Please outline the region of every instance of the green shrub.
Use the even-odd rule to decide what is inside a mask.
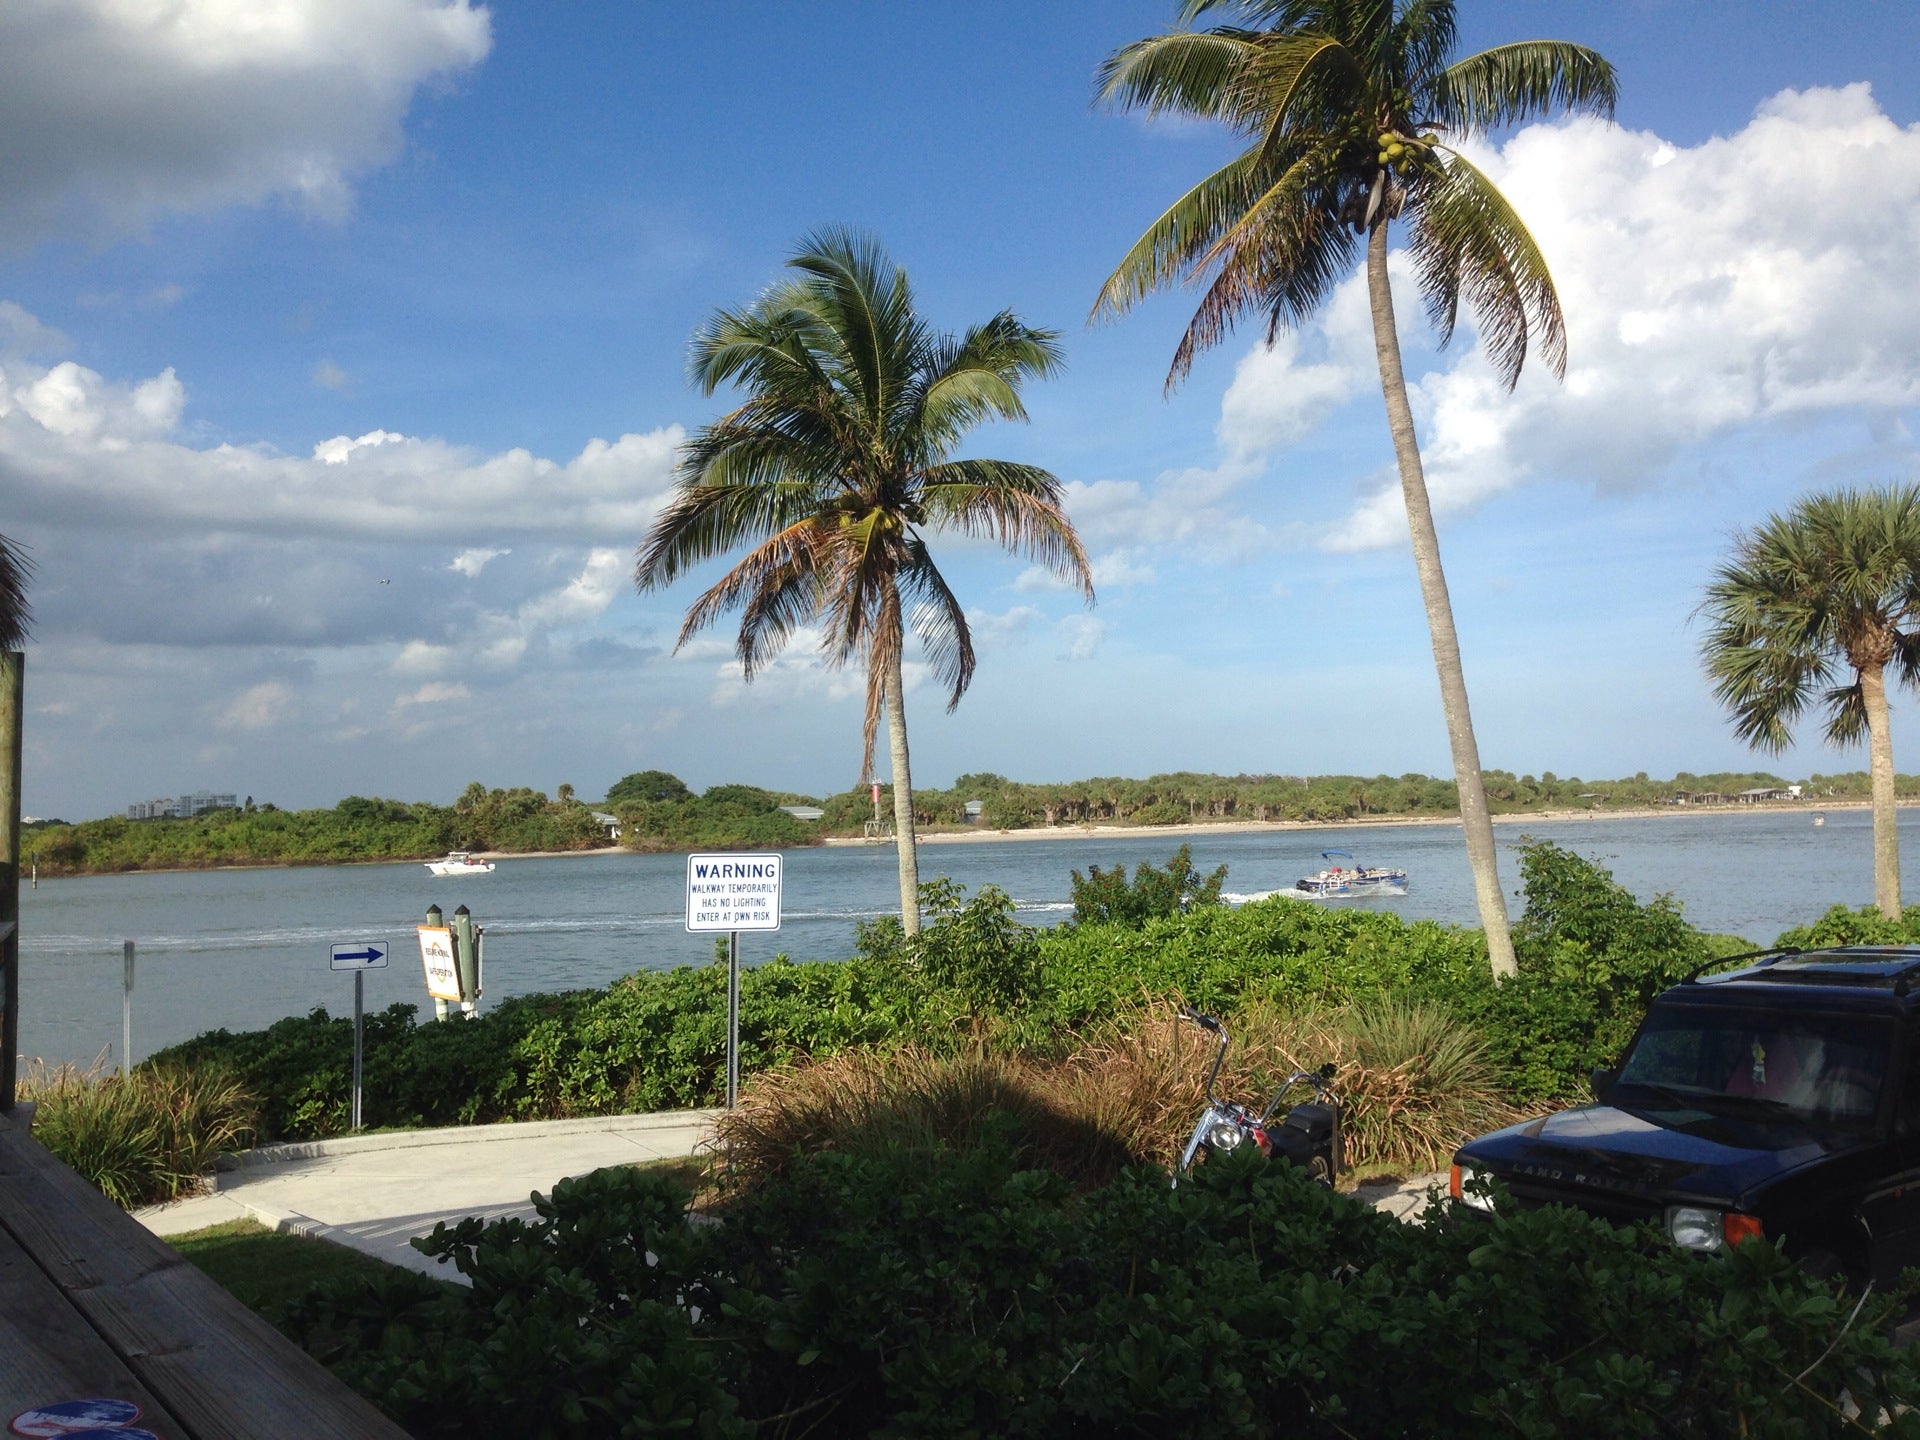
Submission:
[[[41,1144],[122,1207],[131,1209],[176,1198],[197,1188],[217,1157],[249,1144],[254,1130],[255,1101],[238,1081],[216,1069],[195,1071],[172,1066],[137,1069],[131,1076],[85,1074],[69,1066],[35,1066],[24,1076],[17,1095],[35,1106],[32,1133]]]
[[[1788,930],[1777,938],[1776,945],[1804,949],[1825,946],[1854,945],[1907,945],[1920,943],[1920,916],[1913,907],[1906,909],[1900,920],[1888,920],[1875,908],[1870,906],[1855,910],[1836,905],[1812,925]]]
[[[1720,951],[1682,918],[1677,905],[1665,895],[1643,905],[1600,866],[1549,843],[1523,845],[1521,871],[1528,903],[1514,933],[1519,973],[1498,986],[1476,980],[1441,997],[1480,1031],[1506,1077],[1508,1093],[1520,1103],[1580,1097],[1591,1069],[1612,1063],[1631,1038],[1654,995],[1710,962]]]
[[[1163,870],[1141,861],[1130,885],[1123,865],[1117,863],[1106,873],[1093,865],[1084,879],[1078,870],[1071,871],[1072,916],[1075,924],[1120,924],[1138,926],[1153,918],[1170,918],[1203,906],[1219,906],[1228,867],[1223,864],[1204,878],[1192,867],[1190,845],[1181,845]]]
[[[688,1226],[678,1196],[658,1178],[616,1170],[561,1183],[533,1222],[468,1220],[415,1243],[468,1276],[472,1289],[442,1300],[417,1275],[319,1292],[293,1313],[294,1332],[422,1440],[477,1433],[516,1436],[815,1434],[918,1437],[1142,1435],[1380,1440],[1411,1435],[1800,1436],[1840,1434],[1842,1394],[1870,1417],[1920,1385],[1912,1352],[1892,1349],[1882,1333],[1895,1301],[1871,1296],[1858,1313],[1761,1241],[1709,1258],[1678,1250],[1648,1227],[1621,1231],[1565,1209],[1455,1217],[1438,1208],[1406,1226],[1282,1167],[1232,1156],[1171,1191],[1162,1172],[1136,1170],[1081,1198],[1058,1175],[1027,1169],[989,1126],[978,1144],[958,1150],[819,1156],[731,1203],[722,1226]],[[1915,1435],[1920,1417],[1889,1414],[1878,1435]]]

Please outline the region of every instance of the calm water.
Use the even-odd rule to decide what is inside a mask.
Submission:
[[[87,1063],[121,1040],[121,941],[139,944],[133,1020],[135,1057],[210,1028],[252,1029],[320,1005],[337,1014],[351,1011],[352,976],[328,969],[329,945],[383,940],[394,947],[392,968],[366,973],[367,1007],[426,1000],[413,930],[428,904],[469,905],[486,930],[486,998],[603,984],[632,971],[706,962],[714,944],[683,931],[685,857],[611,854],[502,861],[493,875],[440,880],[419,864],[132,875],[42,881],[22,894],[21,1051],[25,1055]],[[1865,810],[1840,810],[1816,829],[1807,811],[1544,822],[1497,827],[1508,891],[1519,887],[1514,846],[1524,834],[1553,841],[1598,861],[1642,899],[1669,892],[1695,925],[1765,943],[1836,904],[1871,902],[1871,828]],[[922,848],[923,879],[943,873],[971,888],[992,881],[1014,897],[1027,924],[1055,924],[1069,913],[1071,870],[1164,861],[1185,838],[1202,870],[1228,864],[1227,891],[1242,899],[1279,889],[1320,866],[1319,851],[1334,846],[1410,871],[1410,893],[1349,903],[1389,908],[1406,917],[1477,924],[1470,879],[1457,827],[1386,825],[1246,834],[987,842]],[[782,931],[741,936],[743,960],[752,964],[781,950],[797,959],[841,958],[850,952],[854,923],[897,907],[897,871],[890,847],[834,847],[787,852]],[[1902,816],[1904,854],[1920,854],[1920,811]]]

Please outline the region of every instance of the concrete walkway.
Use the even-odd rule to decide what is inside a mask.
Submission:
[[[164,1238],[248,1217],[276,1230],[327,1239],[396,1265],[448,1279],[459,1279],[453,1270],[413,1250],[409,1240],[470,1215],[490,1220],[510,1215],[533,1218],[530,1192],[549,1192],[556,1181],[609,1166],[691,1155],[706,1140],[718,1111],[706,1110],[384,1133],[265,1147],[242,1153],[216,1175],[215,1192],[137,1211],[134,1218]],[[1363,1183],[1355,1195],[1403,1219],[1423,1207],[1429,1185],[1447,1183],[1442,1174]]]
[[[383,1133],[261,1148],[236,1156],[233,1168],[217,1172],[215,1192],[135,1212],[135,1218],[162,1237],[248,1217],[273,1229],[328,1239],[382,1260],[447,1279],[458,1279],[452,1270],[410,1247],[412,1237],[430,1233],[436,1224],[475,1215],[489,1220],[510,1215],[533,1217],[530,1192],[549,1192],[556,1181],[602,1168],[691,1155],[707,1136],[715,1110]]]

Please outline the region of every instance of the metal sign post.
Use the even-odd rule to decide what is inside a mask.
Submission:
[[[123,1077],[129,1075],[132,1063],[131,1030],[132,994],[134,990],[136,943],[130,939],[123,942],[123,1046],[121,1054],[121,1073]]]
[[[686,928],[690,933],[727,933],[728,939],[726,1102],[730,1110],[737,1104],[739,1079],[739,1031],[740,997],[739,932],[743,930],[778,931],[781,919],[782,856],[775,854],[698,854],[688,856]]]
[[[363,1104],[363,982],[366,969],[387,968],[390,947],[384,942],[353,944],[336,944],[330,948],[330,967],[333,971],[352,970],[354,978],[354,1001],[351,1118],[351,1130],[358,1131],[362,1126]]]

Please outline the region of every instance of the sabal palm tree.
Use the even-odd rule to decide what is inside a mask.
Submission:
[[[27,599],[27,588],[31,573],[31,564],[18,544],[0,534],[0,652],[17,650],[23,647],[28,636],[31,614]]]
[[[1180,278],[1204,285],[1202,300],[1176,351],[1168,379],[1170,387],[1243,316],[1261,316],[1269,337],[1306,321],[1353,268],[1362,238],[1379,370],[1431,635],[1477,899],[1496,976],[1513,973],[1513,951],[1453,618],[1402,369],[1387,269],[1389,226],[1402,220],[1430,318],[1445,345],[1464,297],[1477,315],[1480,337],[1496,370],[1511,389],[1534,343],[1557,375],[1565,368],[1565,328],[1547,265],[1522,221],[1493,183],[1457,148],[1465,137],[1561,109],[1612,114],[1616,83],[1608,62],[1586,48],[1550,40],[1508,44],[1451,62],[1456,36],[1453,0],[1184,0],[1178,19],[1187,26],[1209,12],[1230,11],[1240,23],[1172,32],[1128,45],[1109,58],[1099,75],[1101,96],[1122,106],[1223,122],[1247,141],[1247,148],[1178,199],[1139,239],[1105,284],[1094,311],[1117,313]]]
[[[1920,486],[1815,495],[1735,538],[1733,556],[1717,571],[1701,607],[1708,624],[1701,648],[1708,674],[1740,740],[1776,754],[1791,744],[1791,725],[1810,707],[1826,711],[1825,739],[1837,746],[1868,738],[1874,837],[1875,901],[1884,917],[1898,919],[1902,907],[1887,679],[1920,690]]]
[[[641,591],[666,585],[695,564],[745,545],[749,553],[691,606],[679,644],[728,611],[741,612],[736,652],[750,681],[804,625],[822,624],[822,649],[831,664],[861,663],[867,673],[862,774],[871,775],[879,716],[888,718],[903,928],[919,932],[918,875],[902,667],[910,629],[953,710],[970,684],[976,661],[966,614],[932,559],[925,536],[945,530],[988,539],[1027,556],[1093,600],[1090,566],[1064,508],[1061,482],[1044,469],[1002,460],[951,457],[960,442],[983,421],[1026,418],[1021,385],[1062,368],[1057,332],[1029,327],[1006,311],[956,337],[933,329],[918,313],[907,274],[866,237],[832,229],[807,238],[788,264],[796,272],[741,311],[719,310],[693,339],[691,373],[706,394],[731,383],[747,392],[744,403],[696,433],[680,453],[677,492],[642,544],[635,579]]]

